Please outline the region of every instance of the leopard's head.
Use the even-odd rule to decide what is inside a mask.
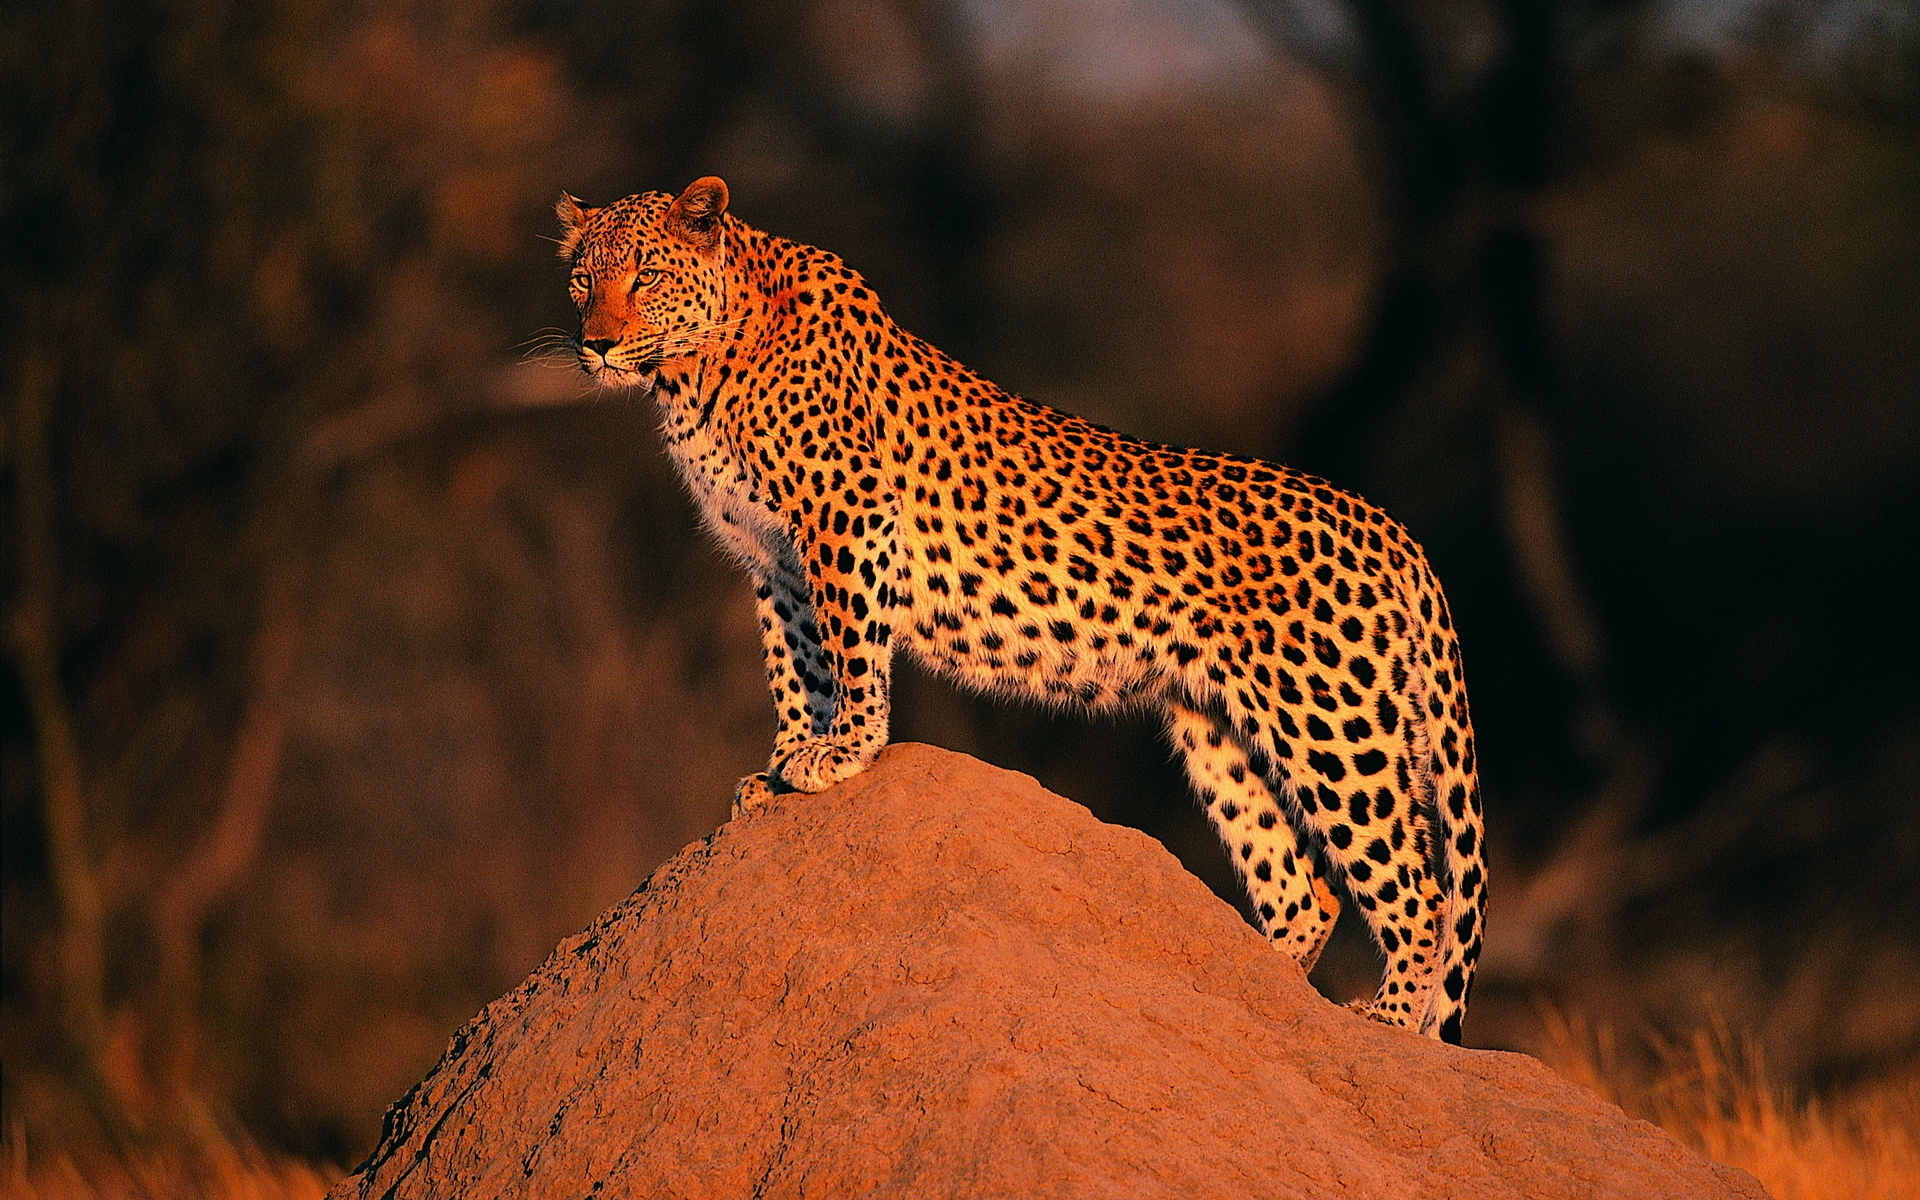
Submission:
[[[582,317],[575,345],[582,370],[604,386],[651,385],[663,366],[711,347],[728,327],[724,319],[728,189],[722,179],[707,176],[689,185],[678,197],[652,192],[631,196],[601,208],[585,207],[564,192],[557,208],[563,231],[559,253],[572,265],[569,292]]]

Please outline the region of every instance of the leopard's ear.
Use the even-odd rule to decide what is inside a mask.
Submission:
[[[704,250],[711,250],[719,241],[720,219],[728,204],[729,196],[727,185],[719,177],[709,176],[694,181],[673,201],[666,214],[665,223],[668,231]]]
[[[574,196],[563,191],[555,209],[561,225],[562,235],[558,242],[558,256],[564,259],[570,259],[578,248],[587,222],[596,209],[583,206]]]

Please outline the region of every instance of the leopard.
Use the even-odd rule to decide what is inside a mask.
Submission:
[[[593,384],[652,397],[666,451],[717,543],[750,577],[777,726],[767,768],[740,781],[733,812],[746,818],[779,796],[822,791],[865,770],[889,739],[892,657],[901,648],[933,673],[978,692],[1092,711],[1156,710],[1202,808],[1229,853],[1259,935],[1311,971],[1348,897],[1386,960],[1377,992],[1352,1007],[1384,1024],[1457,1045],[1482,943],[1486,897],[1482,799],[1457,632],[1434,568],[1408,531],[1379,508],[1317,476],[1257,459],[1143,441],[1005,390],[893,322],[864,277],[833,253],[763,232],[730,213],[728,185],[708,175],[676,194],[646,191],[596,208],[562,192],[558,246],[581,322],[569,346]]]

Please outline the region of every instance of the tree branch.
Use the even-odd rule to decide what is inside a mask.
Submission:
[[[55,616],[59,576],[52,520],[56,502],[46,436],[55,379],[54,365],[30,336],[15,389],[10,440],[15,477],[20,589],[9,624],[10,638],[29,705],[40,777],[50,879],[58,913],[57,953],[62,1031],[76,1060],[82,1088],[109,1125],[122,1125],[125,1116],[104,1072],[104,908],[88,844],[88,812],[80,754],[59,675],[59,635]]]

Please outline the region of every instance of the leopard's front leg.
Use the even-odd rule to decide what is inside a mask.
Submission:
[[[891,610],[902,597],[896,591],[898,552],[890,506],[876,498],[851,498],[846,508],[823,504],[790,527],[795,564],[805,581],[805,605],[780,601],[778,588],[762,603],[783,625],[778,646],[763,629],[769,675],[782,719],[764,786],[766,793],[784,790],[814,793],[861,772],[887,742],[890,707]],[[737,808],[747,808],[766,796],[749,780],[736,800]]]
[[[755,597],[764,663],[776,713],[774,749],[768,770],[744,778],[735,791],[734,812],[736,816],[760,806],[776,792],[792,789],[775,776],[775,767],[803,744],[829,733],[836,698],[831,673],[819,636],[808,586],[796,563],[781,563],[755,573]]]
[[[862,500],[849,490],[845,509],[828,503],[803,519],[794,530],[794,546],[807,580],[820,652],[833,690],[833,707],[824,736],[811,736],[777,754],[771,770],[779,781],[801,792],[818,792],[863,770],[887,742],[890,710],[891,611],[898,598],[893,586],[898,555],[891,509],[879,496]]]

